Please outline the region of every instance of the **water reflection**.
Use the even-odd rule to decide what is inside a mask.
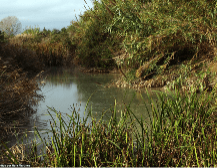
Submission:
[[[116,99],[117,105],[117,118],[119,119],[121,116],[121,112],[124,108],[130,104],[130,108],[139,119],[142,117],[149,123],[150,119],[145,106],[144,101],[149,104],[147,104],[148,109],[152,108],[151,107],[147,100],[147,96],[145,93],[141,93],[144,99],[143,101],[140,94],[132,90],[124,88],[116,88],[112,87],[108,88],[102,87],[120,76],[116,74],[84,74],[77,71],[73,69],[59,68],[51,68],[48,72],[44,74],[44,80],[46,84],[41,88],[41,92],[45,97],[44,101],[39,102],[38,106],[34,107],[38,112],[31,117],[31,125],[28,126],[29,130],[28,137],[25,141],[34,139],[33,133],[34,129],[33,130],[34,124],[41,134],[42,138],[47,138],[47,136],[51,137],[53,134],[42,134],[47,130],[51,130],[50,123],[51,118],[47,111],[48,110],[47,106],[51,107],[56,109],[56,111],[65,114],[71,115],[73,108],[80,113],[80,118],[87,116],[87,111],[92,107],[92,113],[97,122],[101,117],[102,112],[107,111],[106,115],[103,118],[103,120],[108,121],[112,114],[110,109],[114,109],[114,103]],[[85,115],[84,114],[85,108],[88,101],[89,101]],[[87,123],[91,123],[91,118],[88,118]],[[57,119],[54,113],[52,112],[54,119],[58,120]],[[152,95],[152,99],[156,99],[156,96]],[[74,105],[72,109],[70,107]]]

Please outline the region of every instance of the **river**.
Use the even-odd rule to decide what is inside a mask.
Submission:
[[[34,139],[34,124],[40,132],[42,138],[47,138],[52,136],[52,134],[44,134],[45,131],[51,129],[50,124],[51,118],[47,111],[48,110],[47,106],[54,108],[59,112],[60,111],[64,117],[66,113],[70,115],[73,108],[75,107],[76,111],[80,111],[79,112],[81,119],[87,115],[88,110],[92,109],[92,113],[98,122],[100,118],[103,111],[107,110],[106,116],[103,117],[103,120],[108,121],[112,114],[110,109],[114,109],[114,105],[115,99],[117,104],[117,116],[118,120],[121,116],[121,112],[120,111],[124,109],[125,105],[127,105],[131,102],[130,108],[139,119],[143,117],[147,123],[150,123],[150,119],[144,103],[145,100],[150,111],[151,107],[147,100],[147,96],[144,92],[142,94],[144,101],[142,99],[139,93],[131,89],[127,88],[120,88],[112,87],[108,88],[104,87],[104,86],[117,78],[120,78],[120,74],[88,74],[82,73],[73,69],[53,67],[48,71],[44,74],[44,78],[42,80],[46,83],[41,89],[39,93],[44,95],[44,100],[39,102],[38,105],[32,108],[38,111],[30,117],[30,124],[25,126],[28,132],[27,137],[28,138],[24,138],[24,144],[29,143]],[[8,145],[8,147],[12,146],[13,144],[17,143],[17,139],[13,139]],[[153,100],[157,100],[156,94],[151,94]],[[89,99],[89,102],[84,116],[85,107],[88,101]],[[88,118],[87,122],[90,123],[91,122],[91,118]],[[55,119],[55,113],[50,111],[53,115]],[[41,141],[37,138],[37,142]]]

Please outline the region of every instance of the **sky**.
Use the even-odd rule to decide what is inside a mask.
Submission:
[[[47,29],[53,30],[54,28],[57,29],[61,30],[61,28],[69,26],[71,21],[76,21],[76,16],[79,20],[79,15],[82,15],[86,9],[88,10],[93,7],[93,5],[92,0],[38,0],[1,0],[0,7],[0,21],[5,18],[9,16],[16,16],[21,24],[22,24],[22,32],[24,31],[27,26],[31,26],[31,28],[39,27],[41,32],[45,26],[46,30]],[[88,3],[86,5],[85,1]]]

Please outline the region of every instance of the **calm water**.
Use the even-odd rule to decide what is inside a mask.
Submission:
[[[26,139],[24,139],[24,143],[30,142],[34,137],[33,133],[34,131],[34,124],[40,132],[42,138],[47,138],[47,134],[44,134],[45,131],[51,129],[50,124],[51,118],[47,111],[48,111],[48,107],[55,108],[57,112],[61,112],[64,117],[66,113],[67,114],[71,115],[74,106],[77,112],[78,110],[81,118],[87,115],[88,110],[92,107],[92,113],[98,122],[101,116],[101,113],[107,110],[106,116],[103,117],[103,120],[108,121],[111,116],[111,107],[113,110],[115,99],[117,103],[117,116],[119,119],[121,115],[120,111],[124,109],[126,103],[127,106],[131,102],[130,108],[139,119],[141,116],[145,119],[147,123],[150,123],[149,116],[146,110],[144,102],[148,103],[147,96],[145,93],[142,93],[144,101],[142,99],[139,93],[134,91],[130,89],[110,87],[111,88],[104,88],[103,85],[107,84],[116,78],[121,77],[117,74],[85,74],[75,71],[71,69],[61,68],[53,68],[44,74],[47,77],[43,79],[46,83],[41,89],[40,93],[44,95],[44,100],[39,102],[38,106],[32,107],[38,111],[30,117],[31,122],[26,128],[28,131],[28,135]],[[85,107],[88,101],[89,98],[89,103],[86,111],[84,116]],[[49,111],[53,115],[54,119],[56,118],[55,113],[50,110]],[[156,100],[156,95],[151,94],[153,100]],[[9,146],[16,143],[16,140],[13,140]],[[91,123],[91,118],[88,118],[87,123]],[[39,143],[41,141],[37,138],[36,138]],[[49,137],[53,136],[49,133]],[[151,105],[148,105],[149,110]],[[131,98],[135,95],[134,99]],[[91,94],[93,96],[90,98]]]

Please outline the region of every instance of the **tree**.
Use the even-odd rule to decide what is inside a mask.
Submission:
[[[52,30],[52,34],[60,34],[60,30],[59,30],[55,28]]]
[[[61,30],[62,33],[66,33],[66,28],[64,26]]]
[[[20,22],[16,16],[9,16],[1,20],[0,25],[0,30],[4,32],[9,36],[15,35],[21,33],[22,26]]]

